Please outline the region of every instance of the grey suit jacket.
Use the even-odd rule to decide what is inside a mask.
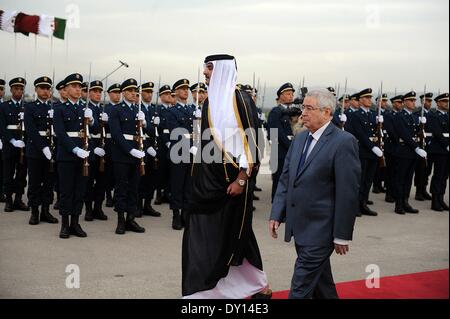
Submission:
[[[357,140],[350,134],[337,128],[330,123],[310,153],[302,169],[298,172],[300,157],[305,145],[309,131],[302,132],[296,136],[289,149],[273,202],[270,219],[286,223],[285,232],[285,241],[289,242],[293,235],[297,245],[304,246],[331,246],[335,238],[351,241],[356,215],[359,209],[359,203],[358,198],[361,170]]]

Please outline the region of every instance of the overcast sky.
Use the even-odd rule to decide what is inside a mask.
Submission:
[[[69,19],[70,28],[65,41],[53,39],[53,60],[50,39],[38,37],[35,51],[35,35],[27,37],[17,33],[16,52],[14,35],[0,30],[1,58],[0,76],[8,78],[26,73],[29,81],[43,74],[51,75],[55,66],[57,81],[69,72],[79,72],[86,76],[91,61],[94,77],[102,77],[117,66],[119,58],[130,64],[130,68],[119,71],[110,79],[110,83],[130,77],[139,78],[139,68],[142,68],[143,80],[157,81],[160,74],[164,83],[172,84],[176,80],[185,77],[197,82],[197,71],[206,55],[217,53],[229,53],[237,58],[239,82],[251,83],[253,74],[269,87],[277,87],[285,82],[293,82],[296,86],[304,75],[308,86],[333,86],[348,77],[350,88],[358,89],[368,87],[377,88],[382,79],[386,90],[404,91],[413,88],[420,92],[426,82],[431,91],[447,91],[449,84],[449,2],[445,0],[406,0],[392,1],[366,0],[314,1],[292,0],[208,0],[158,0],[103,1],[83,0],[55,1],[46,0],[34,1],[1,0],[0,9],[22,11],[29,14],[47,14]]]

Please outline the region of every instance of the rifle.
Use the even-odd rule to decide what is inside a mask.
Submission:
[[[420,148],[425,149],[426,145],[426,141],[425,124],[422,123],[422,121],[420,121],[419,126],[419,132],[418,136],[419,140],[419,144]],[[420,115],[422,119],[424,117],[425,99],[426,94],[427,90],[427,86],[425,84],[424,89],[424,96],[422,100],[421,101],[421,110]],[[427,160],[426,158],[422,158],[426,165]]]
[[[342,101],[341,109],[340,110],[340,114],[343,115],[345,110],[345,106],[347,91],[348,79],[346,78],[345,80],[344,93]],[[340,127],[343,131],[344,129],[344,124],[346,123],[341,121],[340,123]]]
[[[137,132],[136,138],[138,142],[140,151],[144,151],[144,146],[143,142],[144,138],[143,129],[143,121],[139,120],[136,120],[136,124]],[[142,96],[142,72],[140,68],[139,90],[138,112],[142,111],[141,110]],[[144,176],[145,174],[145,165],[144,158],[141,158],[140,162],[139,173],[140,171],[140,176]]]
[[[158,89],[155,95],[156,95],[155,112],[155,116],[158,116],[157,110],[159,99],[159,92],[161,85],[161,75],[159,75],[158,84]],[[155,135],[154,144],[154,148],[157,153],[158,151],[158,140],[159,136],[158,127],[157,125],[154,125]],[[158,158],[159,157],[155,156],[154,161],[154,169],[158,169],[159,164],[158,163]]]
[[[377,145],[383,152],[384,153],[384,139],[383,128],[382,123],[378,121],[377,124]],[[381,115],[383,90],[383,82],[381,82],[378,104],[378,119]],[[384,155],[379,159],[379,167],[382,168],[386,167],[386,164]]]
[[[89,145],[89,118],[85,117],[83,119],[83,125],[81,130],[80,131],[80,136],[82,140],[83,148],[86,151],[88,151]],[[92,63],[90,63],[89,70],[88,82],[87,87],[87,91],[85,111],[88,109],[89,105],[89,96],[91,77],[91,73]],[[87,157],[83,159],[83,166],[82,173],[85,177],[89,175],[89,164],[88,157]]]
[[[266,89],[266,83],[264,83],[263,92],[261,105],[261,109],[264,110],[265,101]]]
[[[54,172],[54,162],[55,164],[54,157],[54,150],[55,148],[53,136],[53,119],[49,117],[48,120],[48,125],[47,134],[49,142],[49,146],[52,156],[50,162],[49,172]],[[55,82],[55,71],[53,68],[52,83],[52,95],[50,103],[50,110],[53,111],[54,105],[53,95],[54,91]]]
[[[106,139],[106,123],[100,118],[100,146],[103,149],[105,149]],[[103,91],[103,92],[102,115],[105,111],[106,97],[106,93],[108,82],[108,78],[106,78],[105,81],[105,87]],[[100,158],[99,167],[99,171],[103,173],[104,171],[105,173],[105,156],[104,156]]]

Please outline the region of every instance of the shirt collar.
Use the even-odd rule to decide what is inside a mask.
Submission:
[[[329,121],[325,124],[314,133],[310,133],[315,141],[318,141],[331,122],[332,121]]]
[[[123,99],[123,101],[127,106],[131,108],[133,104],[133,103],[130,102],[125,99]]]
[[[408,115],[411,115],[413,113],[411,112],[406,108],[404,108],[404,111],[407,112]]]
[[[448,113],[442,110],[438,109],[439,112],[445,115]]]
[[[283,109],[287,109],[288,107],[288,106],[284,104],[280,104],[280,105]]]
[[[21,100],[17,101],[15,99],[11,97],[11,101],[15,104],[20,104],[21,102]]]
[[[187,105],[179,101],[177,101],[177,105],[178,104],[183,107],[184,107]]]
[[[47,104],[47,101],[44,101],[38,98],[37,97],[37,101],[38,101],[43,104]]]
[[[365,113],[369,113],[370,109],[369,109],[365,107],[361,106],[360,109],[361,110],[365,112]]]
[[[165,109],[166,107],[166,109],[170,107],[169,105],[163,103],[161,104]]]

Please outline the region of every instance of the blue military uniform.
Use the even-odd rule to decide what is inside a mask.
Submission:
[[[89,175],[85,200],[85,207],[86,211],[85,218],[86,221],[93,221],[94,219],[103,220],[108,220],[102,209],[102,205],[105,197],[106,185],[107,181],[105,171],[105,158],[101,157],[94,153],[95,148],[100,148],[104,150],[106,142],[106,134],[102,127],[106,124],[101,119],[101,115],[103,112],[103,108],[98,102],[97,104],[90,100],[89,99],[88,107],[92,110],[94,122],[98,124],[90,130],[89,149],[90,153],[89,160]],[[103,91],[103,83],[97,80],[90,83],[89,90],[99,90]]]
[[[139,133],[137,130],[137,118],[139,109],[137,105],[124,99],[121,103],[113,108],[109,119],[109,123],[112,139],[111,152],[114,165],[114,177],[116,182],[115,193],[115,210],[118,214],[118,224],[116,230],[116,234],[124,234],[126,230],[141,233],[145,232],[145,229],[139,226],[134,220],[137,213],[139,170],[141,164],[141,160],[131,155],[132,150],[137,150],[140,148],[138,140]],[[137,82],[133,79],[128,79],[121,84],[121,91],[133,90],[137,90]],[[124,214],[127,213],[126,220]]]
[[[0,105],[0,129],[3,145],[2,156],[3,162],[3,191],[6,197],[5,212],[11,212],[15,210],[21,210],[28,211],[29,207],[23,203],[22,198],[26,186],[27,166],[24,148],[15,147],[11,141],[25,141],[23,121],[24,107],[23,98],[19,101],[12,100],[5,102]],[[25,78],[18,77],[10,80],[9,87],[18,86],[25,87],[26,83]],[[15,198],[13,203],[12,197],[15,193]]]
[[[383,183],[385,184],[386,176],[386,172],[387,168],[382,166],[383,165],[378,165],[376,169],[376,172],[374,177],[372,193],[385,193],[386,191],[385,185],[383,185]],[[383,136],[383,146],[383,150],[384,150],[387,131],[383,128],[384,124],[382,122],[381,125]],[[391,112],[387,110],[382,108],[381,107],[380,113],[383,118],[388,114]],[[382,100],[383,102],[387,102],[389,100],[387,94],[383,92],[382,96]],[[379,102],[379,97],[377,97],[376,100],[377,106]]]
[[[416,151],[420,146],[418,143],[418,137],[420,129],[419,118],[405,108],[396,117],[395,129],[398,136],[399,141],[394,153],[394,157],[396,165],[395,169],[394,186],[394,194],[396,201],[395,211],[399,214],[410,213],[418,213],[418,210],[414,209],[409,205],[408,200],[410,194],[415,166],[418,159]],[[409,92],[403,96],[403,100],[416,100],[416,92]]]
[[[359,156],[361,164],[361,179],[359,195],[360,205],[360,213],[366,215],[375,216],[378,214],[367,207],[369,198],[369,194],[373,181],[378,163],[378,158],[371,149],[377,146],[376,128],[377,124],[376,117],[376,113],[361,106],[359,110],[353,113],[351,121],[352,131],[353,134],[359,142]],[[367,89],[359,92],[359,97],[372,97],[372,89]]]
[[[0,149],[0,202],[5,202],[6,199],[3,190],[3,168],[2,149]],[[5,84],[5,80],[1,79],[0,80],[0,89],[4,90]],[[3,97],[0,97],[0,105],[4,102]],[[1,136],[1,130],[0,133],[0,141],[2,137]]]
[[[193,145],[192,140],[194,114],[191,106],[177,102],[177,104],[169,109],[167,121],[168,127],[171,134],[170,147],[171,169],[170,167],[171,183],[171,197],[170,208],[173,212],[173,219],[172,228],[179,230],[183,227],[183,222],[186,218],[188,212],[191,189],[191,181],[192,155],[189,151]],[[189,88],[189,82],[186,78],[176,82],[173,86],[173,91],[184,88]],[[178,132],[174,132],[175,129],[181,130]]]
[[[432,136],[428,146],[428,152],[430,160],[432,160],[434,167],[430,190],[432,195],[432,209],[438,211],[448,211],[449,209],[448,204],[444,202],[444,197],[449,176],[449,127],[448,104],[446,110],[442,109],[438,109],[434,115],[429,118],[429,130]],[[449,98],[448,92],[435,97],[436,102],[448,102]]]
[[[83,124],[85,113],[84,105],[80,100],[74,101],[69,99],[66,103],[57,105],[54,110],[54,128],[57,139],[58,150],[56,158],[58,167],[60,194],[60,208],[59,212],[62,217],[62,225],[60,233],[60,238],[67,238],[72,234],[78,237],[86,237],[87,235],[81,228],[79,224],[79,217],[82,212],[83,203],[85,195],[88,177],[83,175],[84,160],[76,155],[77,150],[85,148],[83,144],[82,133],[85,133]],[[65,80],[66,86],[81,85],[83,77],[80,74],[76,73],[68,76]],[[94,128],[98,123],[90,123],[90,128]],[[68,219],[71,215],[71,223],[69,228]]]
[[[51,106],[49,101],[45,101],[39,100],[26,104],[24,117],[27,139],[26,157],[27,157],[29,183],[28,190],[28,198],[32,211],[29,224],[34,225],[39,224],[39,205],[41,209],[40,221],[45,221],[51,223],[56,223],[59,221],[51,215],[49,211],[49,207],[53,201],[54,178],[55,179],[53,160],[55,153],[52,154],[53,144],[53,137],[52,120],[49,114]],[[52,80],[48,77],[40,77],[34,81],[35,87],[45,87],[49,89],[52,85]],[[47,152],[51,154],[52,158],[50,160],[44,156],[43,150],[47,147]]]
[[[276,170],[272,172],[272,201],[275,194],[279,179],[283,169],[285,158],[293,138],[293,134],[290,122],[290,118],[287,109],[288,107],[280,104],[272,109],[269,114],[267,123],[268,131],[268,138],[271,142],[272,148],[270,161],[272,166],[276,164]],[[287,83],[278,88],[277,95],[279,96],[286,91],[295,91],[291,83]],[[276,130],[277,136],[271,136],[271,130]],[[278,150],[275,154],[275,145],[278,145]]]

